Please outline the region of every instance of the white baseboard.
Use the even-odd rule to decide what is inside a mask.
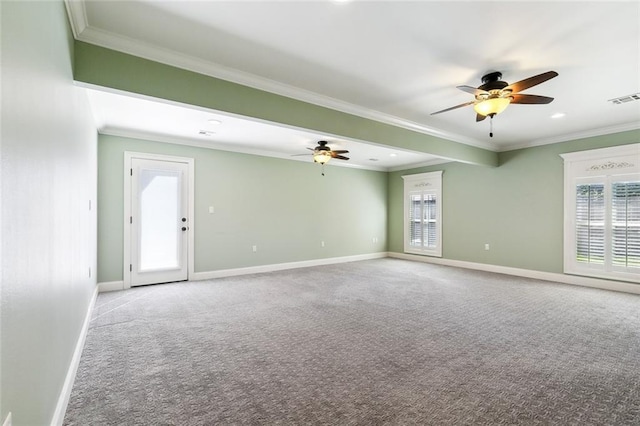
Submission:
[[[640,285],[617,281],[563,274],[524,269],[495,265],[447,259],[393,252],[388,252],[389,257],[435,264],[478,270],[523,277],[568,284],[595,288],[636,294],[640,294]]]
[[[53,426],[62,426],[66,411],[80,361],[91,317],[98,293],[98,286],[96,286],[86,313],[83,325],[77,340],[75,348],[66,376],[62,389],[60,393],[54,414],[50,424]]]
[[[112,291],[123,290],[124,288],[124,282],[122,281],[114,281],[110,282],[106,282],[98,283],[98,290],[100,293]]]
[[[190,276],[190,280],[203,280],[242,275],[270,272],[283,270],[325,265],[358,261],[383,258],[389,255],[385,252],[379,252],[377,253],[320,259],[274,264],[256,266],[203,272],[196,272]]]
[[[443,265],[530,278],[554,282],[636,294],[640,294],[640,285],[617,281],[564,274],[547,272],[487,264],[425,256],[394,252],[379,252],[368,254],[293,262],[212,271],[198,272],[191,274],[189,279],[193,281],[268,272],[307,267],[374,259],[388,257]],[[124,286],[123,280],[108,282],[98,283],[99,292],[122,290]]]

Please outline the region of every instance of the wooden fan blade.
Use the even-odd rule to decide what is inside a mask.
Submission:
[[[332,154],[333,156],[334,152],[336,154],[342,154],[349,153],[349,151],[347,150],[334,150],[330,151]]]
[[[486,117],[486,116],[479,114],[477,114],[476,118],[476,122],[483,121]]]
[[[511,102],[513,104],[547,104],[553,101],[555,98],[549,97],[536,95],[522,94],[513,94]]]
[[[468,93],[470,93],[474,95],[475,96],[482,94],[488,94],[488,92],[471,86],[465,85],[460,85],[462,86],[457,86],[457,88]]]
[[[511,90],[513,94],[534,86],[542,83],[559,75],[554,71],[549,71],[544,73],[534,76],[506,86],[503,90]]]
[[[307,146],[306,150],[307,149],[311,151],[315,151],[315,149],[309,148]]]
[[[458,105],[442,110],[432,113],[429,115],[434,115],[438,114],[452,110],[470,105],[474,104],[475,102],[476,101],[471,101],[469,102],[468,102]]]
[[[332,157],[338,159],[343,160],[349,160],[349,158],[341,155],[336,155]]]

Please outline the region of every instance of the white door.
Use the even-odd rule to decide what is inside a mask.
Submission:
[[[129,235],[130,245],[129,282],[130,286],[188,280],[189,240],[189,186],[190,166],[189,162],[172,161],[135,157],[130,159],[130,196]]]

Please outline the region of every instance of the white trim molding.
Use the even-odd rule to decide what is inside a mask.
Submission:
[[[188,215],[187,215],[189,227],[187,247],[187,279],[193,274],[194,270],[195,236],[195,215],[194,211],[195,201],[195,159],[187,157],[181,157],[158,154],[144,153],[124,151],[124,160],[123,176],[124,186],[123,191],[124,201],[124,207],[123,226],[124,230],[123,243],[123,277],[124,289],[131,288],[131,272],[128,266],[132,264],[132,257],[131,247],[132,241],[130,217],[133,217],[132,207],[131,179],[132,159],[138,159],[153,160],[164,161],[187,164],[188,168],[187,185],[188,186],[187,203]]]
[[[528,142],[515,144],[496,150],[499,152],[503,152],[546,145],[594,137],[623,132],[636,130],[640,129],[640,122],[632,122],[619,125],[592,129],[584,131],[570,133],[553,137],[539,139]]]
[[[614,229],[637,229],[637,219],[629,219],[629,225],[617,217],[614,208],[620,202],[614,200],[614,185],[623,185],[640,180],[640,144],[635,143],[610,147],[560,154],[564,162],[564,253],[563,257],[564,273],[640,283],[640,268],[634,265],[616,263],[614,257],[615,236]],[[584,209],[590,209],[593,196],[601,200],[596,212],[601,211],[602,216],[596,219]],[[592,227],[602,233],[593,240],[585,232],[591,232]],[[593,250],[584,248],[585,244],[591,246],[592,240],[598,247]],[[577,188],[583,188],[587,193],[577,196]],[[590,195],[593,187],[598,196]],[[627,247],[632,247],[633,243],[628,243]],[[627,244],[619,240],[618,244]],[[629,207],[630,211],[636,208]]]
[[[404,215],[403,225],[404,243],[404,252],[409,253],[440,257],[442,256],[442,222],[443,218],[442,213],[442,177],[443,171],[438,171],[416,174],[406,175],[402,176],[404,189],[403,193]],[[428,200],[435,202],[435,211],[430,211],[434,214],[433,218],[429,217],[428,222],[435,222],[435,246],[424,247],[424,240],[425,236],[421,234],[420,241],[417,245],[413,243],[411,230],[413,221],[415,223],[416,219],[410,216],[415,213],[414,204],[415,197],[419,197],[420,207],[419,220],[421,228],[424,223],[424,206]]]
[[[273,264],[255,266],[240,268],[226,269],[213,271],[197,272],[190,276],[190,280],[203,280],[260,273],[270,272],[308,267],[327,265],[342,263],[383,258],[387,257],[387,252],[378,252],[376,253],[339,257],[317,259],[302,261]]]
[[[626,282],[616,281],[572,275],[532,270],[488,264],[476,263],[472,262],[432,257],[393,252],[389,252],[387,257],[441,265],[482,271],[535,279],[563,284],[567,284],[600,289],[636,294],[640,294],[640,285]]]
[[[613,157],[619,157],[636,156],[640,155],[640,143],[629,143],[629,144],[589,150],[566,153],[559,155],[566,161],[574,162],[581,161],[586,161],[590,160],[597,161],[604,159],[608,160]]]
[[[540,271],[480,263],[395,252],[378,252],[368,254],[283,263],[212,271],[196,272],[190,276],[190,281],[208,280],[212,279],[301,268],[384,258],[388,257],[400,259],[482,271],[535,279],[552,282],[636,294],[640,294],[640,285],[624,282],[578,276],[567,274]],[[123,281],[118,281],[98,283],[99,292],[123,290]]]
[[[58,426],[62,425],[68,404],[80,361],[93,311],[98,293],[98,286],[96,285],[88,307],[80,333],[76,342],[75,348],[67,372],[63,386],[59,395],[55,410],[50,424],[53,426]]]
[[[196,281],[213,279],[226,277],[278,271],[292,269],[343,263],[383,258],[387,257],[387,252],[378,252],[376,253],[319,259],[303,261],[291,262],[253,266],[240,268],[225,269],[212,271],[194,272],[189,274],[189,281]],[[111,281],[98,283],[99,292],[121,291],[125,289],[124,281]]]
[[[125,36],[90,25],[87,17],[85,0],[64,0],[73,34],[76,40],[190,71],[301,101],[424,134],[496,152],[502,152],[574,140],[639,129],[640,123],[634,122],[602,128],[598,128],[546,138],[537,139],[503,147],[499,147],[485,140],[435,128],[428,125],[351,103],[233,68],[207,60]]]
[[[64,3],[69,17],[69,21],[72,31],[74,38],[78,39],[82,34],[88,26],[88,21],[86,12],[85,1],[83,0],[65,0]]]
[[[123,290],[124,288],[124,281],[120,280],[122,281],[118,281],[104,282],[98,283],[98,289],[99,293]]]
[[[383,123],[456,142],[489,150],[495,151],[495,146],[485,141],[434,128],[423,124],[357,105],[287,84],[189,55],[91,26],[88,22],[85,7],[85,0],[65,0],[74,36],[77,40],[171,66],[283,96]]]

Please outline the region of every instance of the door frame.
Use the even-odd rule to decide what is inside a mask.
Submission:
[[[194,197],[195,179],[194,167],[195,161],[193,158],[173,156],[158,154],[133,152],[129,151],[124,151],[124,168],[123,173],[124,189],[123,230],[124,228],[123,245],[123,288],[127,289],[131,288],[131,251],[132,237],[130,219],[132,215],[132,182],[131,178],[132,160],[136,159],[165,161],[181,163],[186,163],[188,166],[187,184],[188,188],[187,193],[188,219],[189,227],[187,249],[187,280],[194,275],[194,240],[195,242],[194,234],[195,228],[194,213],[195,195]]]

